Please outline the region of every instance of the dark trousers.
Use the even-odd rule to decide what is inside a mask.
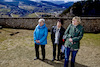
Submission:
[[[44,60],[45,58],[45,45],[41,45],[42,57]],[[39,58],[39,45],[35,44],[35,47],[36,57]]]
[[[56,55],[56,45],[58,44],[53,44],[53,59],[55,59]],[[58,46],[58,53],[57,58],[59,61],[60,53],[61,45],[59,43]]]

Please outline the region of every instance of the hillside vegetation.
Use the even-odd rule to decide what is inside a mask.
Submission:
[[[70,7],[69,8],[62,12],[61,16],[86,16],[84,17],[88,16],[86,17],[92,16],[96,17],[94,16],[99,17],[100,17],[100,1],[99,0],[97,1],[93,1],[89,0],[91,1],[80,1],[75,3]]]

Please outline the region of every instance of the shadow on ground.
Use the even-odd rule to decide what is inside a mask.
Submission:
[[[3,29],[2,30],[6,32],[11,33],[10,36],[12,36],[21,32],[14,32]],[[1,32],[0,31],[0,33],[1,33]]]
[[[64,61],[57,61],[60,63],[58,63],[54,61],[48,60],[50,59],[46,59],[42,62],[44,62],[55,67],[64,67]],[[75,67],[89,67],[87,66],[83,65],[76,62],[75,63]],[[70,61],[69,63],[69,67],[70,67]],[[41,61],[42,61],[42,60],[41,59]]]

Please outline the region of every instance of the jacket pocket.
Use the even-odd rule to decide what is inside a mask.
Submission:
[[[78,49],[79,47],[79,42],[74,42],[72,46],[74,50],[75,49]]]
[[[65,42],[65,45],[69,47],[71,47],[72,43],[68,40],[70,39],[68,37]]]

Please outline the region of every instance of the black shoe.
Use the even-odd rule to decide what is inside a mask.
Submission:
[[[57,61],[60,61],[58,58]]]
[[[56,60],[57,59],[52,59],[52,61]]]
[[[45,59],[42,59],[43,62]]]
[[[75,67],[75,66],[73,62],[71,62],[71,67]]]
[[[35,57],[37,58],[34,58],[34,60],[38,60],[40,58]]]
[[[60,61],[58,57],[57,60],[58,61]]]

